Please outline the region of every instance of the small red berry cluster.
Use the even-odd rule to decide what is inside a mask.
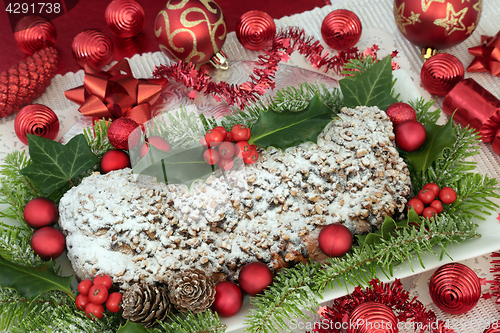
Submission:
[[[77,297],[75,302],[76,306],[79,310],[85,311],[86,315],[93,320],[102,318],[105,311],[103,305],[105,303],[106,308],[111,312],[115,313],[121,311],[121,306],[122,294],[118,292],[114,292],[108,295],[108,291],[112,285],[112,279],[106,274],[99,274],[92,280],[86,279],[81,281],[78,286],[79,295]]]
[[[427,183],[420,191],[418,195],[410,200],[407,205],[408,208],[413,207],[417,214],[426,218],[431,218],[435,215],[440,214],[443,210],[443,204],[451,204],[456,200],[457,196],[456,191],[449,187],[445,187],[440,190],[439,186],[434,183]]]
[[[258,158],[258,153],[255,145],[249,145],[248,140],[250,139],[251,133],[249,128],[240,124],[236,124],[228,133],[223,126],[218,126],[215,128],[207,131],[204,137],[199,142],[207,149],[204,153],[203,156],[206,162],[211,165],[217,164],[220,168],[227,171],[233,167],[235,158],[242,158],[245,164],[252,164],[256,162]]]

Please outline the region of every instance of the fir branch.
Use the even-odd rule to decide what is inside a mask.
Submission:
[[[31,248],[30,242],[32,234],[30,228],[7,225],[0,223],[0,255],[5,259],[18,264],[31,267],[35,267],[40,265],[44,262],[37,256],[36,256]]]
[[[365,72],[375,64],[378,60],[374,56],[370,55],[364,56],[362,54],[356,58],[351,59],[346,63],[345,63],[341,74],[346,75],[350,79],[355,79]]]
[[[95,121],[95,122],[93,127],[89,127],[85,128],[83,133],[91,151],[100,159],[108,150],[115,149],[109,142],[107,135],[109,127],[111,124],[111,120],[107,121],[103,119]]]
[[[414,109],[416,113],[418,121],[424,124],[428,123],[431,124],[436,124],[440,116],[441,110],[437,109],[433,111],[429,111],[435,101],[433,100],[426,102],[424,98],[421,97],[415,101],[410,101],[409,103]]]
[[[163,329],[155,329],[154,332],[157,333],[163,332],[170,333],[222,333],[226,331],[227,327],[220,320],[217,314],[209,310],[194,315],[191,311],[182,317],[178,316],[170,316],[171,322],[159,322],[159,326]]]

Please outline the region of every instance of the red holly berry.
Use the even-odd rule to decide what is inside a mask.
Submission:
[[[436,197],[434,191],[433,191],[430,189],[423,189],[419,191],[418,198],[425,204],[430,204],[435,198]]]
[[[80,294],[76,297],[75,304],[76,306],[79,310],[84,311],[86,306],[90,303],[90,301],[87,295],[81,294]]]
[[[110,289],[112,285],[112,280],[110,276],[106,274],[99,274],[94,277],[93,283],[96,285],[101,284],[99,285],[103,285],[108,289]]]
[[[88,290],[89,292],[90,287],[92,287],[93,283],[91,280],[87,279],[85,279],[80,282],[78,286],[78,291],[79,293],[84,295],[88,295]]]
[[[223,142],[219,145],[218,150],[221,159],[228,159],[233,157],[235,152],[235,147],[233,143],[229,142]]]
[[[226,129],[222,126],[218,126],[213,129],[216,130],[220,132],[223,136],[223,142],[226,139],[227,133]]]
[[[208,144],[206,140],[205,141],[205,137],[202,137],[199,141],[201,145],[205,148],[208,148]]]
[[[218,154],[217,150],[210,148],[211,149],[207,149],[204,153],[203,156],[206,162],[211,165],[215,165],[219,160],[220,159],[219,152]]]
[[[114,292],[109,295],[107,300],[106,301],[106,308],[111,312],[115,313],[120,311],[121,310],[121,306],[122,294],[118,292]]]
[[[223,136],[222,133],[217,130],[208,130],[205,135],[205,139],[209,146],[210,147],[215,147],[220,144],[223,140]]]
[[[87,304],[85,308],[85,312],[88,318],[90,318],[93,320],[102,318],[104,314],[104,307],[100,304],[95,304],[90,302],[90,303]]]
[[[443,207],[441,201],[437,200],[435,200],[431,202],[430,207],[434,208],[437,212],[438,214],[442,212],[443,211]]]
[[[250,145],[245,141],[240,141],[236,143],[236,151],[235,153],[238,158],[244,158],[249,156],[250,154]]]
[[[438,185],[434,183],[428,183],[422,188],[425,189],[430,189],[434,192],[436,197],[437,197],[440,191],[440,189]]]
[[[246,141],[250,139],[251,133],[250,129],[244,125],[238,124],[234,126],[233,127],[231,131],[233,139],[238,142],[239,141]]]
[[[108,289],[103,285],[93,285],[89,290],[88,297],[91,303],[97,304],[101,304],[105,302],[108,296]]]
[[[449,204],[453,203],[457,198],[457,196],[456,191],[449,187],[444,187],[439,193],[439,199],[440,199],[442,203]]]
[[[413,207],[415,211],[419,216],[423,213],[424,207],[424,203],[417,197],[415,197],[409,201],[407,205],[408,209],[408,210],[412,207]]]
[[[227,132],[226,134],[226,138],[225,141],[228,142],[233,142],[235,141],[231,132]]]
[[[250,155],[244,158],[243,159],[244,163],[247,164],[252,164],[256,162],[258,158],[258,153],[255,149],[251,149],[250,151]]]
[[[233,158],[225,159],[227,158],[221,158],[217,163],[220,168],[226,171],[231,169],[234,165],[234,161]]]
[[[430,207],[426,207],[423,212],[422,215],[423,217],[428,218],[432,218],[439,213],[434,208]]]
[[[144,142],[141,144],[139,152],[142,159],[148,152],[149,150],[149,145],[153,145],[154,146],[160,150],[167,152],[171,150],[171,146],[170,145],[163,137],[157,136],[152,136],[147,139],[148,142]]]

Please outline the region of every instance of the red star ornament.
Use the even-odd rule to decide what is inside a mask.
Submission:
[[[475,57],[467,69],[468,72],[489,72],[495,76],[500,77],[500,31],[493,37],[481,35],[481,45],[473,47],[468,49],[469,53]]]

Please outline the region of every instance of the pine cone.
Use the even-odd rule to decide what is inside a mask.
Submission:
[[[58,55],[56,49],[50,47],[41,50],[28,57],[23,61],[0,74],[0,118],[7,117],[17,112],[24,106],[30,104],[43,93],[49,84],[57,69],[58,63]]]
[[[202,312],[211,306],[215,298],[215,285],[213,280],[206,275],[204,271],[197,269],[190,269],[182,272],[173,277],[168,285],[170,301],[178,310],[185,313],[189,311],[196,313]]]
[[[122,304],[123,310],[122,317],[136,323],[141,323],[147,328],[153,327],[157,324],[156,320],[163,321],[171,311],[171,305],[168,299],[166,288],[160,287],[156,287],[152,285],[140,284],[135,284],[123,294]]]

